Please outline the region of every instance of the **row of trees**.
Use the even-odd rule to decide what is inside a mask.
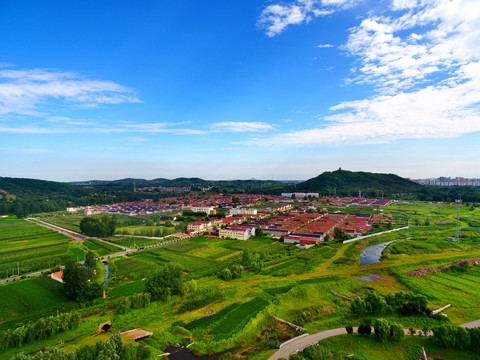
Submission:
[[[136,309],[139,308],[144,308],[148,307],[151,301],[151,294],[147,292],[148,293],[139,293],[126,297],[120,298],[118,306],[118,311],[121,313],[125,313],[132,308]]]
[[[107,237],[111,236],[115,233],[116,225],[116,216],[103,215],[101,216],[89,216],[83,217],[80,223],[80,229],[83,234],[94,237]]]
[[[466,329],[462,327],[449,324],[443,324],[433,329],[434,337],[435,341],[442,347],[458,349],[463,350],[470,350],[479,354],[480,354],[480,328]]]
[[[408,315],[430,314],[430,311],[427,307],[428,303],[425,296],[412,293],[399,292],[394,294],[389,294],[384,298],[373,292],[369,292],[364,300],[357,297],[355,300],[350,303],[350,309],[352,313],[356,315],[371,314],[387,314],[395,312]]]
[[[404,328],[401,324],[389,321],[385,319],[377,319],[373,322],[374,332],[376,337],[380,342],[384,343],[390,340],[398,341],[402,341],[405,336]],[[370,325],[362,324],[357,329],[358,334],[363,335],[369,336],[372,332],[372,328]],[[348,326],[345,328],[348,334],[353,334],[354,330],[352,326]]]
[[[0,331],[0,350],[5,350],[11,347],[20,347],[25,343],[29,343],[35,340],[42,340],[54,335],[54,334],[78,327],[81,319],[79,312],[71,312],[69,313],[64,313],[60,315],[41,318],[34,322],[30,322],[13,330],[9,329],[9,330]]]
[[[150,350],[144,343],[140,343],[138,346],[132,342],[127,344],[123,342],[120,334],[116,333],[107,342],[98,342],[93,346],[86,345],[79,347],[75,353],[67,354],[62,350],[58,349],[55,349],[51,352],[40,352],[32,356],[28,356],[21,354],[15,356],[10,360],[140,360],[150,357]]]

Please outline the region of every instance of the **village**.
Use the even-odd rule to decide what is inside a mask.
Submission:
[[[342,236],[352,238],[364,234],[372,230],[375,224],[394,224],[395,219],[392,215],[384,214],[382,209],[394,201],[389,199],[383,199],[352,197],[319,197],[319,193],[284,193],[279,196],[252,194],[236,194],[232,195],[214,194],[189,195],[166,198],[156,202],[146,198],[142,201],[73,208],[67,208],[68,212],[81,211],[86,215],[104,214],[133,216],[160,213],[170,213],[176,219],[175,214],[182,215],[189,212],[198,215],[203,215],[201,220],[189,222],[184,232],[176,234],[180,237],[206,236],[227,239],[246,240],[260,233],[270,234],[274,238],[289,243],[294,243],[300,248],[307,248],[338,237],[341,230]],[[341,209],[349,206],[372,206],[378,209],[377,214],[344,214]],[[327,205],[338,208],[334,213],[329,213],[326,208]]]

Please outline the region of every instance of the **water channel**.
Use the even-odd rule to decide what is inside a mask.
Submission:
[[[398,240],[392,240],[390,241],[384,242],[369,246],[364,249],[360,256],[360,261],[361,265],[366,265],[380,262],[383,250],[390,244]]]

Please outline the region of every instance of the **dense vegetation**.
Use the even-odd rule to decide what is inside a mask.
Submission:
[[[353,172],[340,169],[332,172],[325,172],[318,176],[296,185],[295,189],[301,191],[316,191],[325,194],[333,195],[335,189],[338,196],[357,196],[360,189],[366,196],[376,197],[378,192],[383,190],[385,194],[410,193],[419,190],[423,186],[394,174],[383,174],[364,172]]]
[[[116,217],[114,216],[103,215],[99,217],[94,217],[90,216],[82,218],[80,222],[80,231],[84,234],[94,237],[106,237],[111,236],[115,233],[116,225]]]

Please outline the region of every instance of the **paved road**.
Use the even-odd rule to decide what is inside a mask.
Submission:
[[[315,334],[302,337],[287,344],[282,347],[276,352],[270,356],[268,360],[277,360],[283,358],[288,359],[290,355],[297,353],[304,350],[308,347],[316,344],[320,341],[335,336],[347,334],[346,329],[344,328],[338,328],[336,329],[328,330],[320,332]],[[480,327],[480,319],[471,322],[460,325],[459,326],[466,328],[475,328]],[[417,329],[416,335],[423,335],[423,331]],[[426,334],[429,336],[433,336],[433,332],[431,330]],[[410,335],[409,329],[405,329],[405,334]],[[354,332],[357,332],[358,328],[354,327]]]
[[[280,348],[277,352],[270,356],[268,360],[277,360],[283,358],[288,359],[289,356],[317,343],[322,340],[335,336],[342,335],[347,333],[345,328],[339,328],[335,329],[323,331],[312,335],[305,336],[289,343]],[[355,333],[358,329],[354,328]]]
[[[31,277],[43,274],[44,273],[51,270],[52,269],[44,269],[46,270],[38,271],[33,273],[27,274],[21,276],[17,276],[2,280],[0,280],[0,284],[2,284],[7,283],[12,281],[21,279],[22,277],[23,276],[28,277],[26,278]],[[63,266],[59,267],[63,269],[65,267]]]

